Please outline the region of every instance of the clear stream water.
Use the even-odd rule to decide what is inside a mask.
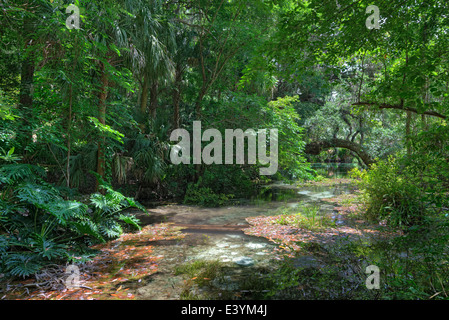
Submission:
[[[200,260],[219,261],[228,265],[233,270],[229,276],[216,286],[222,290],[232,290],[238,287],[238,278],[252,272],[252,268],[270,267],[275,261],[274,249],[276,245],[264,238],[247,235],[237,226],[248,225],[246,217],[279,215],[282,208],[310,205],[319,206],[320,214],[329,214],[337,224],[342,222],[334,210],[334,205],[321,200],[343,193],[349,193],[347,185],[297,187],[285,184],[274,184],[264,188],[257,197],[247,200],[240,200],[234,205],[217,208],[203,208],[194,206],[178,205],[165,205],[153,207],[148,209],[149,216],[139,216],[143,224],[163,222],[170,222],[187,227],[182,232],[186,234],[185,238],[181,240],[171,241],[155,246],[154,253],[159,256],[163,256],[159,266],[159,272],[132,286],[137,299],[179,299],[180,289],[184,280],[181,276],[174,276],[173,271],[175,266],[191,261]],[[318,262],[311,256],[306,256],[296,259],[295,263],[300,267],[317,266]]]

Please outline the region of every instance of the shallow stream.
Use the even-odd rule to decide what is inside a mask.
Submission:
[[[269,268],[275,264],[279,258],[275,253],[277,245],[264,238],[247,235],[242,230],[248,226],[247,217],[279,215],[283,209],[311,205],[319,207],[319,214],[328,215],[338,224],[342,223],[332,204],[321,200],[349,192],[348,185],[338,184],[331,186],[315,186],[297,187],[293,185],[281,184],[273,184],[263,189],[259,195],[249,200],[239,200],[233,205],[217,208],[204,208],[177,204],[157,206],[148,209],[149,215],[139,216],[143,225],[152,223],[169,222],[183,227],[184,239],[159,243],[154,249],[154,253],[162,258],[158,268],[159,272],[130,287],[134,292],[137,299],[179,299],[185,278],[174,275],[175,266],[199,260],[219,261],[229,267],[229,275],[219,283],[215,286],[222,290],[232,290],[238,288],[238,282],[248,275],[253,274],[262,268]],[[304,256],[296,259],[294,264],[300,267],[319,267],[318,263],[313,256]]]

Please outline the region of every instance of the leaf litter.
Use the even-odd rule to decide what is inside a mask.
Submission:
[[[35,283],[31,278],[10,286],[13,290],[4,297],[8,299],[33,300],[134,300],[136,295],[127,292],[126,284],[132,282],[139,282],[144,278],[157,272],[159,263],[163,256],[154,256],[154,242],[159,241],[181,239],[185,236],[181,231],[182,228],[174,226],[170,223],[162,223],[143,227],[138,233],[127,233],[112,241],[91,246],[101,252],[89,262],[77,265],[80,271],[79,278],[79,284],[70,289],[65,284],[65,266],[53,266],[54,272],[43,271],[47,278],[44,282],[42,278],[37,275]],[[42,286],[41,283],[53,283],[53,285]],[[33,287],[38,287],[33,291],[29,290]]]

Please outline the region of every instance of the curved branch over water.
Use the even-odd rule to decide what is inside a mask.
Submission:
[[[362,146],[357,143],[342,139],[334,138],[327,140],[315,141],[307,144],[305,148],[305,154],[318,155],[324,150],[335,147],[348,149],[356,153],[364,163],[364,164],[368,166],[376,161],[365,151],[364,151]]]

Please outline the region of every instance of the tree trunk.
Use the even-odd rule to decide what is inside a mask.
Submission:
[[[405,131],[406,138],[405,136],[406,142],[406,147],[407,155],[410,155],[411,153],[411,145],[410,141],[411,135],[411,125],[412,115],[410,111],[407,111],[406,124],[406,133]]]
[[[74,85],[70,84],[69,95],[69,106],[67,122],[67,152],[66,173],[66,185],[69,189],[70,187],[70,166],[71,146],[71,136],[72,116],[73,92],[73,86]],[[72,74],[73,76],[73,71]]]
[[[427,125],[426,116],[427,115],[423,114],[421,115],[422,129],[422,130],[426,130],[428,129]]]
[[[71,146],[71,131],[72,127],[73,99],[73,84],[71,81],[69,92],[69,103],[67,123],[67,151],[66,174],[66,185],[69,189],[71,186],[70,181],[71,177],[70,176],[70,168]],[[72,66],[71,75],[71,80],[75,79],[75,70],[77,63],[79,55],[79,50],[77,49],[74,58]],[[79,48],[78,47],[78,38],[76,38],[75,43],[75,48]]]
[[[176,129],[180,127],[180,109],[181,91],[182,73],[181,68],[178,64],[176,67],[175,74],[175,82],[173,92],[173,104],[174,108],[173,119],[173,129]]]
[[[150,91],[150,115],[151,119],[155,120],[156,119],[158,104],[158,81],[154,81],[151,86]]]
[[[33,81],[35,68],[34,61],[34,53],[31,53],[26,56],[22,62],[21,75],[20,95],[19,99],[19,103],[22,108],[28,113],[31,109],[33,100],[32,98],[33,90]]]
[[[144,78],[144,82],[142,86],[142,88],[140,100],[140,110],[141,122],[139,125],[140,128],[142,133],[146,133],[145,132],[146,114],[148,98],[149,80],[147,75],[145,73]]]
[[[98,111],[98,119],[101,124],[105,124],[106,116],[106,102],[108,91],[108,79],[107,75],[105,71],[105,67],[103,62],[100,62],[100,66],[101,78],[100,80],[101,86],[99,94]],[[103,133],[101,133],[97,144],[98,145],[97,158],[97,174],[102,178],[104,178],[105,172],[105,137]],[[95,191],[99,191],[99,182],[97,178],[96,184]]]
[[[202,101],[206,93],[207,89],[208,88],[202,87],[198,96],[195,107],[196,116],[197,120],[200,120],[202,115],[201,112],[201,107]]]
[[[23,122],[21,127],[25,135],[24,156],[25,160],[27,156],[26,146],[32,142],[32,131],[31,126],[33,98],[33,84],[35,68],[35,54],[32,46],[34,45],[31,36],[34,32],[33,21],[25,17],[24,21],[24,25],[23,29],[25,41],[23,52],[23,58],[21,66],[21,79],[19,97],[19,106],[22,111],[23,117]]]

